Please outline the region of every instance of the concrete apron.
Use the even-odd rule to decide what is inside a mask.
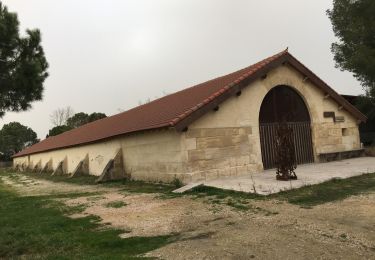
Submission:
[[[309,185],[321,183],[336,178],[342,178],[342,179],[369,173],[375,172],[375,157],[359,157],[361,158],[356,158],[324,163],[319,163],[300,165],[297,167],[296,172],[299,180],[287,181],[277,181],[275,177],[275,169],[263,171],[263,172],[237,177],[229,177],[212,180],[203,181],[198,183],[191,183],[175,191],[176,192],[183,192],[190,189],[195,186],[202,185],[224,189],[246,192],[255,193],[263,195],[267,195],[286,190],[294,189]]]

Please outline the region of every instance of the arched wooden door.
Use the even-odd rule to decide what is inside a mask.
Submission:
[[[259,120],[260,129],[260,139],[263,165],[265,169],[276,168],[275,161],[275,142],[276,130],[280,122],[286,122],[293,130],[296,160],[298,164],[312,163],[314,160],[312,145],[311,122],[308,110],[301,96],[293,89],[287,86],[277,86],[267,93],[261,105]]]

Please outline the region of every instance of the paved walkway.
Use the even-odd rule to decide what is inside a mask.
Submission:
[[[267,170],[260,173],[237,177],[230,177],[204,181],[198,184],[203,184],[207,186],[246,192],[256,193],[266,195],[286,190],[298,188],[307,185],[316,184],[324,182],[334,178],[346,178],[367,173],[375,172],[375,157],[359,157],[361,158],[356,158],[339,161],[301,165],[297,166],[296,173],[299,180],[287,181],[277,181],[275,178],[275,170]],[[190,186],[194,186],[191,183]]]

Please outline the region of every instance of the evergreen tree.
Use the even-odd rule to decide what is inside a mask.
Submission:
[[[89,120],[87,121],[91,122],[101,119],[108,117],[106,115],[106,114],[98,112],[93,112],[93,113],[89,115]]]
[[[83,112],[80,112],[75,114],[67,120],[67,125],[72,128],[76,128],[88,123],[107,117],[104,113],[96,112],[95,112],[91,114],[90,115]]]
[[[360,81],[365,90],[368,97],[375,99],[375,0],[333,0],[333,10],[328,10],[327,13],[333,25],[333,30],[339,41],[332,44],[331,50],[332,50],[337,67],[352,72],[356,78]]]
[[[83,112],[81,112],[74,114],[72,117],[68,118],[67,123],[68,126],[72,128],[76,128],[83,125],[88,123],[89,121],[89,115]]]
[[[72,127],[65,125],[59,125],[61,126],[56,126],[49,130],[49,132],[46,137],[49,138],[47,137],[55,136],[61,134],[65,132],[73,129]]]
[[[101,113],[95,112],[91,114],[90,115],[83,112],[79,112],[70,117],[66,120],[66,124],[58,125],[49,130],[47,137],[58,135],[65,132],[81,126],[94,121],[107,117],[104,113]],[[60,118],[62,117],[57,117]]]
[[[0,152],[2,155],[3,159],[10,160],[11,156],[20,151],[26,147],[36,143],[39,141],[36,134],[32,129],[21,124],[17,122],[13,122],[4,125],[0,132]]]
[[[375,0],[333,0],[333,9],[326,12],[331,20],[333,26],[333,30],[340,42],[333,43],[331,49],[334,55],[336,66],[344,70],[351,71],[360,82],[366,93],[358,98],[355,105],[363,113],[368,117],[367,123],[360,126],[361,136],[362,141],[366,144],[375,143]]]
[[[39,30],[26,30],[26,36],[22,38],[19,34],[19,22],[16,13],[11,13],[0,1],[0,118],[4,115],[6,111],[23,111],[29,109],[33,101],[42,100],[43,84],[48,75],[47,71],[48,65],[41,44],[41,35]]]

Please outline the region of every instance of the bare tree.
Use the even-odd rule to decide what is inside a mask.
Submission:
[[[51,115],[50,114],[50,119],[53,125],[55,126],[59,126],[66,125],[68,119],[74,115],[74,113],[73,109],[69,106],[68,106],[64,108],[59,108],[53,111]]]

